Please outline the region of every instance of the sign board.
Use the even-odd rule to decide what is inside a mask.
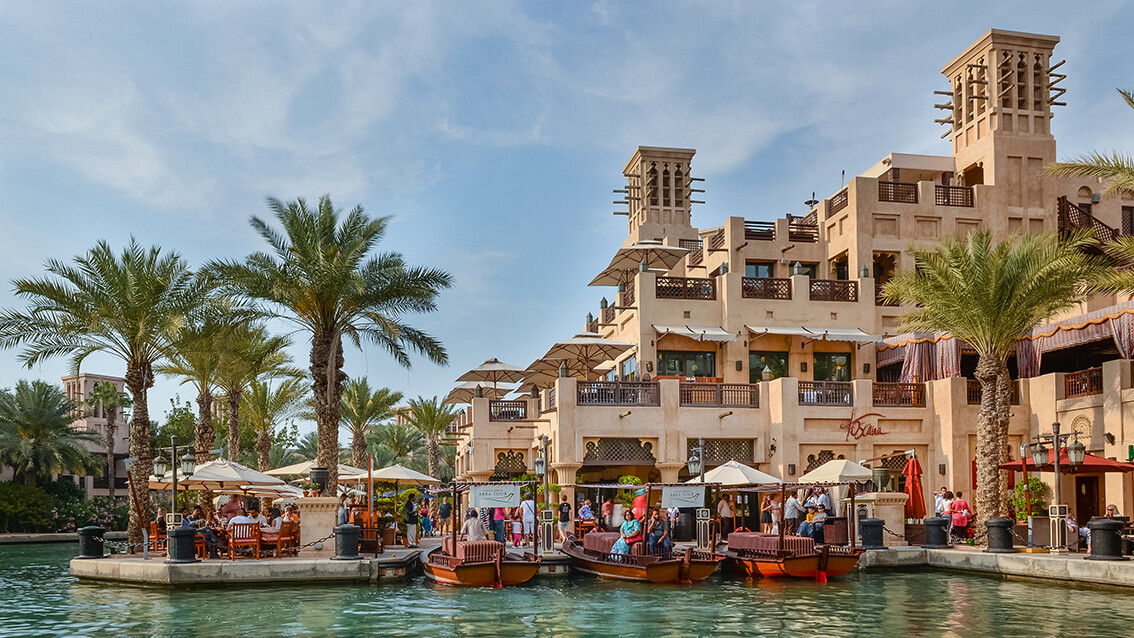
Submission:
[[[667,486],[662,488],[662,496],[660,505],[667,508],[671,507],[686,508],[696,508],[703,507],[704,503],[705,485],[684,485],[682,486]]]
[[[475,508],[490,507],[516,507],[520,505],[522,484],[515,485],[483,485],[470,487],[470,505]]]

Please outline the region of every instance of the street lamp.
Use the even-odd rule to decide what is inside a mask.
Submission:
[[[687,464],[690,475],[698,475],[703,488],[705,481],[704,471],[705,467],[705,437],[698,437],[698,447],[694,448]],[[696,528],[697,544],[698,548],[707,547],[710,535],[710,513],[707,508],[699,507],[696,513],[697,524]]]
[[[1068,460],[1073,468],[1084,463],[1086,452],[1085,446],[1078,440],[1078,432],[1060,433],[1061,424],[1053,421],[1051,434],[1040,434],[1035,436],[1036,443],[1021,445],[1022,453],[1030,447],[1032,456],[1037,468],[1048,462],[1048,450],[1044,443],[1049,441],[1052,445],[1052,463],[1055,476],[1053,504],[1048,508],[1051,527],[1051,553],[1059,553],[1066,550],[1066,520],[1068,512],[1068,505],[1060,503],[1061,491],[1060,452],[1068,438],[1074,437],[1073,443],[1066,445]]]
[[[699,476],[701,484],[704,484],[704,449],[705,441],[704,437],[699,437],[698,447],[694,448],[690,457],[687,462],[687,467],[691,476]]]
[[[172,460],[172,485],[171,508],[167,516],[167,526],[177,526],[181,524],[176,502],[178,474],[188,477],[195,472],[195,455],[191,446],[180,459],[180,468],[178,468],[178,437],[174,434],[171,438],[171,448],[160,448],[163,452],[168,449]],[[160,452],[153,460],[153,473],[156,478],[163,478],[171,462]]]
[[[543,509],[540,516],[543,539],[542,545],[545,553],[553,551],[554,536],[552,515],[550,510],[549,495],[548,450],[549,437],[542,433],[539,437],[541,448],[541,455],[534,460],[536,474],[542,479],[544,496]]]

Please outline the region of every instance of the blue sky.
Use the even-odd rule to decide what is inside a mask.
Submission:
[[[1052,122],[1062,156],[1092,149],[1134,149],[1134,118],[1113,87],[1134,87],[1127,65],[1134,51],[1128,3],[1093,3],[1089,12],[1065,2],[990,3],[646,2],[159,2],[63,3],[0,1],[0,279],[38,275],[46,258],[70,258],[103,237],[118,248],[130,237],[180,252],[195,266],[212,257],[240,257],[263,246],[246,221],[266,214],[265,197],[314,199],[327,192],[342,209],[361,204],[372,214],[395,216],[382,249],[402,251],[410,262],[447,268],[458,284],[441,298],[440,312],[412,320],[445,342],[451,356],[448,368],[420,361],[405,371],[376,348],[347,351],[346,371],[414,395],[444,394],[458,375],[490,357],[525,366],[555,341],[575,333],[608,290],[585,287],[625,237],[625,218],[611,215],[621,167],[637,145],[696,147],[693,174],[706,178],[705,205],[694,209],[694,224],[713,227],[731,214],[759,220],[800,212],[813,190],[821,198],[889,152],[946,154],[931,91],[948,88],[939,68],[991,27],[1060,35],[1057,59],[1067,58],[1067,102]],[[14,351],[0,351],[0,387],[26,376],[56,380],[69,369],[63,360],[23,370]],[[159,379],[151,395],[151,413],[160,420],[174,394],[192,395],[174,379]],[[121,375],[120,362],[94,357],[85,370]],[[7,283],[0,290],[0,306],[19,305]],[[307,365],[307,343],[294,347],[297,362]]]

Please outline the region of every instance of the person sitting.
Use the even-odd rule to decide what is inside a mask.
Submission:
[[[432,518],[427,510],[424,510],[420,518],[420,523],[423,536],[429,536],[432,534],[433,526],[433,522]]]
[[[664,509],[659,507],[654,511],[647,530],[649,541],[649,550],[651,554],[658,555],[668,555],[672,547],[668,517]]]
[[[592,520],[595,518],[591,507],[591,500],[584,500],[582,507],[579,510],[578,518],[582,520]]]
[[[1119,514],[1117,506],[1112,504],[1108,504],[1106,508],[1104,517],[1113,519],[1117,518],[1121,518]]]
[[[300,523],[300,516],[299,511],[297,506],[293,505],[289,505],[286,509],[285,516],[284,515],[285,521],[289,522]]]
[[[811,537],[818,543],[825,538],[823,532],[826,520],[828,516],[826,506],[820,503],[814,516],[811,521],[812,529]]]
[[[155,520],[156,528],[159,534],[164,535],[167,530],[166,516],[168,514],[164,508],[159,508]]]
[[[253,521],[257,523],[262,527],[268,526],[268,521],[266,517],[260,513],[257,508],[252,508],[249,512],[249,516]]]
[[[185,529],[189,529],[195,527],[194,522],[194,517],[190,514],[190,510],[187,508],[182,509],[182,520],[181,527]]]
[[[483,541],[488,539],[487,530],[479,516],[476,509],[471,507],[466,510],[466,519],[459,533],[464,535],[468,541]]]
[[[269,524],[260,526],[263,532],[278,533],[282,526],[283,518],[277,515],[273,518]]]
[[[240,508],[237,516],[232,517],[227,523],[227,527],[230,528],[235,524],[250,523],[255,523],[255,520],[248,516],[248,512],[244,508]]]
[[[612,554],[623,555],[628,555],[630,552],[630,544],[642,541],[642,527],[640,522],[634,518],[633,510],[628,508],[624,510],[623,515],[624,521],[620,527],[620,537],[614,544],[611,551]]]
[[[1077,551],[1081,543],[1086,545],[1088,553],[1090,550],[1090,529],[1079,526],[1072,515],[1068,514],[1066,521],[1068,532],[1068,545],[1072,547]],[[1079,542],[1073,544],[1073,541]]]
[[[816,516],[818,509],[817,504],[808,504],[805,508],[807,513],[797,529],[795,533],[799,536],[808,537],[812,537],[814,530],[813,522]]]

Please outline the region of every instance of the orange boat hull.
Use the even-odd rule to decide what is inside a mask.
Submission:
[[[717,557],[711,560],[697,559],[691,560],[688,566],[679,558],[660,560],[646,564],[638,564],[634,562],[611,562],[589,554],[575,542],[563,545],[563,550],[571,560],[571,566],[574,570],[608,579],[669,584],[691,581],[695,582],[705,579],[717,570],[722,557]]]
[[[452,566],[440,561],[428,560],[423,563],[423,568],[427,577],[440,584],[455,586],[482,587],[494,587],[497,583],[496,562],[460,563]],[[511,586],[525,583],[535,576],[541,566],[541,559],[537,557],[532,561],[504,560],[501,565],[500,585]]]

